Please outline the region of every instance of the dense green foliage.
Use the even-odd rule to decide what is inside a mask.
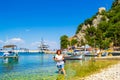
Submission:
[[[108,48],[110,44],[111,43],[115,43],[112,45],[116,46],[120,46],[120,3],[118,3],[118,0],[115,0],[113,3],[113,4],[110,10],[107,12],[104,11],[100,14],[98,15],[102,15],[101,21],[100,22],[97,27],[96,29],[94,26],[92,26],[86,29],[85,34],[86,34],[85,39],[87,40],[88,44],[94,47],[98,47],[102,49]],[[88,22],[89,18],[87,21],[87,24],[91,24],[91,22]],[[85,22],[86,24],[86,19]]]
[[[67,35],[63,35],[63,37],[62,35],[60,39],[61,43],[60,41],[61,47],[61,49],[67,49],[69,45],[70,46],[74,46],[78,41],[76,39],[72,39],[71,41],[68,40],[68,36]]]
[[[68,37],[67,35],[63,35],[63,37],[62,35],[60,39],[61,43],[60,41],[61,47],[61,49],[66,49],[68,44],[69,44]]]
[[[96,31],[95,33],[96,29],[93,25],[92,27],[86,29],[86,36],[85,37],[88,42],[87,44],[88,44],[94,47],[96,45],[92,44],[95,42],[95,38],[94,40],[95,36]]]
[[[71,42],[71,46],[74,46],[78,41],[76,39],[72,39]]]

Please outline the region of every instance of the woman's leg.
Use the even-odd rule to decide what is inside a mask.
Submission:
[[[64,75],[66,75],[65,69],[64,68],[64,64],[62,64],[61,67],[61,69]]]
[[[57,65],[59,75],[61,72],[61,66],[59,65]]]
[[[59,68],[58,73],[61,74],[61,69],[60,70]]]
[[[66,74],[64,67],[63,69],[62,67],[62,71],[65,76]]]

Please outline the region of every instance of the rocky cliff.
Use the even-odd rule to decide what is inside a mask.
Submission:
[[[102,11],[103,12],[107,10],[103,7],[102,7],[98,9],[98,13],[97,14],[93,19],[91,24],[87,23],[82,24],[81,29],[79,32],[78,31],[76,35],[75,33],[74,39],[75,37],[80,44],[82,42],[80,41],[86,42],[86,40],[84,36],[85,36],[85,31],[87,28],[92,26],[97,27],[97,25],[101,22],[104,17],[105,17],[106,21],[110,20],[105,16],[102,15]]]
[[[106,49],[110,47],[110,44],[115,47],[116,45],[116,47],[120,46],[120,0],[114,0],[113,4],[112,5],[110,10],[106,11],[107,10],[103,7],[99,8],[97,13],[93,16],[90,18],[86,20],[78,26],[77,31],[76,29],[76,34],[72,37],[68,39],[68,37],[62,40],[61,39],[61,44],[66,45],[66,46],[68,45],[72,46],[69,43],[73,42],[71,41],[75,39],[77,40],[77,46],[81,46],[86,44],[86,43],[91,46],[93,47],[97,47],[101,49]],[[65,35],[61,36],[64,37],[64,36]]]

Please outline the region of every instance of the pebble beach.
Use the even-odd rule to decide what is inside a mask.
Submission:
[[[118,64],[110,66],[109,68],[102,70],[98,73],[91,75],[81,80],[120,80],[120,63],[118,63]]]

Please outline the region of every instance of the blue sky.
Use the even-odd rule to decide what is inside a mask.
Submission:
[[[0,45],[1,47],[6,44],[17,44],[19,48],[20,47],[23,47],[33,49],[37,49],[38,44],[42,37],[48,44],[49,44],[51,48],[59,48],[59,42],[60,36],[65,34],[69,36],[69,37],[74,35],[77,28],[79,24],[83,22],[85,19],[89,18],[98,12],[98,8],[101,7],[106,7],[107,10],[110,9],[113,0],[0,0]]]

